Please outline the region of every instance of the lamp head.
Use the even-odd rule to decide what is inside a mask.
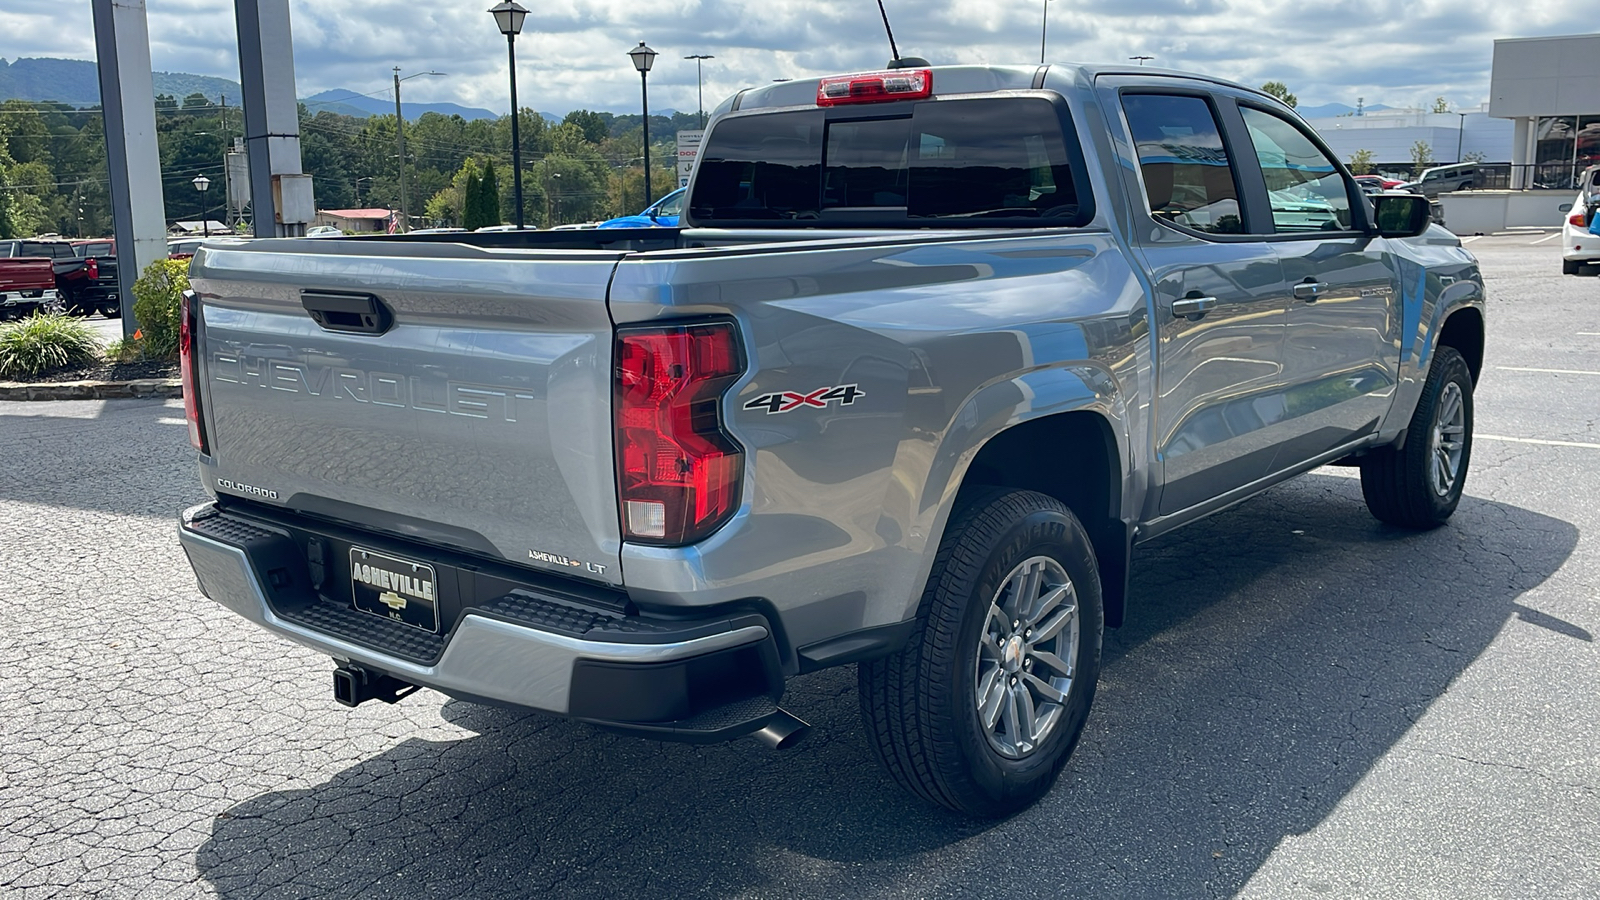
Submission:
[[[651,70],[654,60],[658,54],[641,41],[637,47],[627,53],[632,60],[635,67],[640,73],[647,73]]]
[[[512,0],[505,0],[488,10],[493,15],[501,32],[506,35],[513,36],[520,33],[528,10]]]

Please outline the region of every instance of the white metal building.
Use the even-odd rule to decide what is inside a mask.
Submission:
[[[1492,163],[1504,163],[1512,159],[1513,135],[1512,123],[1491,117],[1486,107],[1445,113],[1431,113],[1417,109],[1388,109],[1361,115],[1307,120],[1346,164],[1358,150],[1370,151],[1380,172],[1387,166],[1409,169],[1412,159],[1412,148],[1418,140],[1428,143],[1435,164],[1454,163],[1468,157]]]

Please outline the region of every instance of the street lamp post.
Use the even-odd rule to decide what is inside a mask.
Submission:
[[[199,193],[201,198],[201,218],[204,238],[209,236],[209,231],[207,217],[208,209],[205,202],[206,194],[211,182],[207,176],[200,174],[193,179],[192,183]]]
[[[399,165],[400,217],[398,228],[401,232],[409,231],[409,220],[407,214],[407,195],[404,162],[405,155],[403,134],[404,122],[401,104],[401,82],[417,77],[426,76],[437,76],[446,74],[434,71],[420,72],[401,78],[399,67],[393,67],[397,136],[397,156]]]
[[[1458,112],[1459,119],[1458,128],[1458,138],[1457,163],[1462,162],[1462,156],[1464,136],[1464,122],[1466,113],[1462,112]]]
[[[703,98],[703,80],[702,61],[708,59],[715,59],[713,55],[696,54],[684,57],[685,60],[695,60],[697,64],[697,90],[700,127],[703,131],[705,125],[705,114]]]
[[[506,36],[508,44],[508,59],[510,90],[515,214],[515,224],[520,231],[524,226],[523,196],[519,122],[520,114],[518,103],[514,39],[520,32],[528,10],[512,0],[505,0],[489,10],[495,19],[500,31]]]
[[[642,86],[645,206],[648,207],[653,200],[650,165],[650,151],[648,101],[648,86],[647,77],[657,53],[641,41],[638,46],[628,53],[635,67],[640,73]]]

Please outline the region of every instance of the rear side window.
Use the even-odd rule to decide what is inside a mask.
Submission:
[[[1210,104],[1200,97],[1175,95],[1126,94],[1122,101],[1137,151],[1150,210],[1154,217],[1201,232],[1224,234],[1244,233],[1235,172]]]
[[[943,220],[1051,220],[1049,224],[1082,225],[1089,213],[1079,203],[1066,133],[1057,106],[1042,97],[930,101],[885,109],[882,117],[829,117],[825,110],[765,114],[727,119],[717,125],[705,146],[689,208],[696,224],[787,220],[812,224],[944,224]]]

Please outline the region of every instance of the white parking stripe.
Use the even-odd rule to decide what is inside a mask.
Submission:
[[[1579,336],[1600,336],[1600,332],[1577,332],[1576,334]]]
[[[1481,239],[1484,235],[1474,235],[1476,236],[1466,237],[1461,239],[1461,244],[1466,244]]]
[[[1552,240],[1561,236],[1561,233],[1555,233],[1530,243],[1530,245],[1537,245]]]
[[[1578,448],[1600,450],[1600,443],[1593,443],[1540,439],[1521,438],[1484,434],[1474,434],[1475,439],[1482,440],[1552,446],[1573,447]]]
[[[1515,367],[1497,366],[1496,370],[1505,371],[1524,372],[1554,374],[1568,374],[1592,376],[1600,376],[1600,371],[1555,369],[1526,367]]]

